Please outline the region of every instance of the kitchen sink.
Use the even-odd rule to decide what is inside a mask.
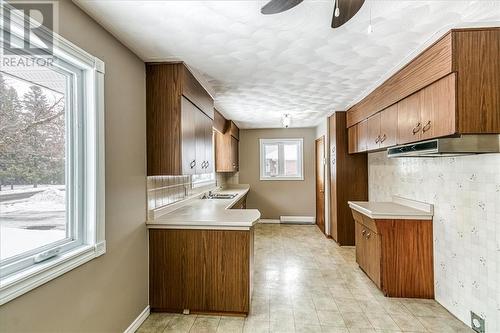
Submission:
[[[210,194],[205,198],[210,199],[232,199],[238,195],[236,194],[227,193],[229,194],[223,194],[213,193],[215,194]]]

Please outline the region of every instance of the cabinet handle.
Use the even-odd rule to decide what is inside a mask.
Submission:
[[[386,134],[384,134],[380,141],[380,143],[383,143],[387,138]]]
[[[196,166],[196,162],[194,159],[190,164],[190,168],[192,169]]]
[[[422,132],[424,133],[430,129],[431,127],[431,121],[429,120],[427,124],[423,127]]]
[[[371,235],[371,234],[369,231],[366,235],[366,239],[369,239]]]
[[[203,161],[201,165],[201,166],[203,170],[206,166],[206,161]]]
[[[362,230],[362,235],[365,236],[366,232],[366,230]]]
[[[380,135],[378,135],[376,141],[375,139],[375,143],[379,143],[381,138],[380,139]]]
[[[209,161],[206,161],[206,168],[208,168],[210,164],[209,165]]]
[[[414,127],[412,133],[413,131],[413,135],[417,134],[421,129],[421,124],[422,126],[421,122],[417,122],[419,123]]]

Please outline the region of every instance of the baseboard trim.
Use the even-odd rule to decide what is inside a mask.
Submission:
[[[311,216],[280,216],[280,222],[283,223],[288,223],[307,224],[314,224],[315,222],[315,217]]]
[[[259,223],[266,224],[279,224],[280,222],[280,220],[278,219],[260,219]]]
[[[150,312],[150,306],[148,305],[139,315],[130,325],[124,332],[125,333],[133,333],[137,331],[137,330],[147,318],[149,316]]]

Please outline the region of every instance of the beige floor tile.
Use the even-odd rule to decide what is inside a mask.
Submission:
[[[218,333],[239,333],[243,332],[243,327],[245,322],[245,318],[227,317],[221,317],[217,330]]]
[[[294,319],[296,327],[297,329],[297,324],[301,324],[318,325],[319,327],[319,320],[315,309],[305,308],[294,308],[293,311],[294,315]]]
[[[351,313],[355,312],[362,313],[363,311],[361,307],[357,301],[353,299],[345,298],[336,298],[334,299],[340,312],[345,313]]]
[[[268,333],[270,328],[270,323],[271,322],[267,321],[254,320],[247,318],[244,323],[243,332],[248,333]]]
[[[368,329],[373,327],[368,319],[364,313],[354,312],[348,312],[346,313],[342,313],[342,316],[347,327],[350,331],[353,328]]]
[[[333,310],[337,311],[339,310],[335,301],[333,297],[329,296],[327,292],[327,294],[323,296],[314,296],[312,297],[314,305],[317,311],[318,310]]]
[[[294,319],[293,308],[290,306],[279,304],[280,305],[272,304],[271,303],[270,310],[270,321],[279,322],[292,322],[293,324]]]
[[[409,332],[425,332],[426,330],[425,328],[416,317],[413,316],[408,314],[390,314],[391,317],[401,330]]]
[[[271,321],[270,324],[270,332],[273,333],[291,333],[295,332],[295,325],[293,319],[290,321]]]
[[[348,329],[349,333],[376,333],[378,332],[374,329],[370,328],[350,328]]]
[[[195,321],[189,332],[192,333],[215,333],[217,330],[220,321],[220,317],[218,316],[198,316]]]
[[[366,315],[369,321],[373,327],[377,330],[400,330],[400,328],[388,314],[370,313],[366,313]]]
[[[168,324],[167,324],[165,329],[164,332],[176,332],[178,333],[189,332],[195,321],[197,317],[196,315],[180,315],[171,319]]]
[[[162,332],[171,319],[176,316],[175,314],[161,313],[151,313],[149,316],[140,327],[137,331],[137,333],[149,333]]]
[[[321,333],[322,331],[322,329],[320,325],[316,325],[301,323],[299,323],[295,325],[295,332],[298,333]]]
[[[342,327],[346,327],[346,325],[340,312],[334,311],[324,311],[318,310],[317,313],[319,320],[321,325],[330,326]]]
[[[326,325],[322,325],[321,328],[322,333],[349,333],[349,331],[348,329],[344,327],[332,326]]]

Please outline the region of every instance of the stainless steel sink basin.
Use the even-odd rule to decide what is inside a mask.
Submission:
[[[211,195],[207,198],[214,199],[232,199],[238,195],[236,194],[218,194],[216,193]]]

